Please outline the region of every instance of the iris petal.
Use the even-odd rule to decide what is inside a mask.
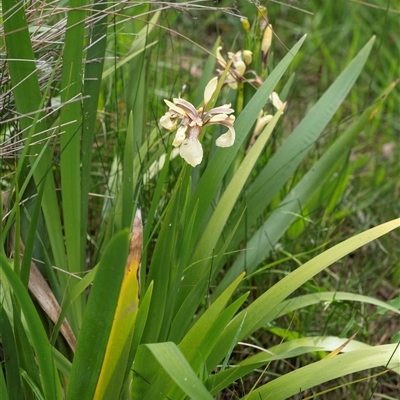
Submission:
[[[280,109],[283,104],[279,97],[279,96],[276,92],[272,92],[272,93],[269,97],[269,98],[273,105],[276,109]]]
[[[234,65],[236,72],[241,76],[243,76],[246,70],[246,64],[241,60],[240,60],[236,62],[235,61]]]
[[[216,51],[216,55],[218,63],[220,64],[222,68],[226,68],[226,62],[222,56],[221,54],[222,46],[218,46]]]
[[[217,107],[216,107],[210,110],[206,113],[207,116],[211,115],[220,114],[229,114],[235,111],[229,107],[232,105],[230,103]]]
[[[179,146],[182,144],[186,137],[186,134],[187,126],[181,125],[178,129],[173,142],[172,145],[175,147]]]
[[[203,150],[201,145],[199,141],[195,138],[185,139],[180,147],[180,154],[183,159],[189,164],[194,167],[201,163],[203,156]]]
[[[177,122],[176,119],[171,118],[171,113],[167,112],[165,115],[160,118],[160,122],[161,126],[168,130],[172,131],[176,129]]]
[[[165,99],[164,98],[164,102],[168,105],[170,109],[185,117],[186,115],[186,111],[182,108],[177,106],[173,103]]]
[[[204,94],[204,107],[211,99],[211,98],[215,91],[218,83],[218,79],[219,78],[215,77],[214,78],[210,80],[205,89]]]
[[[180,109],[184,111],[187,116],[191,119],[196,119],[194,118],[198,117],[198,112],[194,106],[189,102],[183,99],[178,98],[174,98],[173,100],[176,105],[179,106]]]
[[[216,141],[216,145],[219,147],[229,147],[233,145],[235,140],[235,132],[233,128],[230,128],[227,132],[219,137]]]
[[[218,123],[227,119],[228,117],[228,115],[226,114],[215,114],[217,115],[213,115],[208,122],[211,123]]]

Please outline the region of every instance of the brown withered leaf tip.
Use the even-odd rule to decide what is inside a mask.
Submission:
[[[143,229],[141,213],[140,209],[138,208],[135,215],[133,225],[128,258],[126,267],[128,272],[130,268],[135,267],[139,270],[139,266],[141,259],[142,248],[143,240]]]

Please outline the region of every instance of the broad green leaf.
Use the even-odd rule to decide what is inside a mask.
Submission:
[[[175,305],[177,293],[176,287],[181,284],[183,266],[176,252],[176,250],[182,240],[182,231],[184,227],[181,216],[186,214],[188,201],[189,179],[188,169],[184,169],[183,177],[178,180],[175,190],[171,199],[158,237],[157,244],[154,250],[147,280],[154,281],[154,286],[150,310],[145,330],[143,336],[145,342],[154,342],[161,341],[167,337],[169,329],[170,322]]]
[[[136,182],[133,182],[133,170],[134,148],[134,139],[133,116],[132,111],[129,116],[126,136],[125,141],[124,155],[123,164],[123,172],[122,189],[121,187],[122,195],[122,211],[121,218],[122,216],[121,225],[122,228],[128,228],[132,225],[133,211],[134,206],[133,202],[134,188]]]
[[[140,210],[137,210],[134,220],[128,258],[125,269],[125,274],[123,279],[116,309],[104,359],[98,382],[94,396],[96,400],[112,398],[122,387],[131,347],[138,308],[139,298],[139,284],[138,280],[140,260],[142,250],[143,232],[141,216]]]
[[[191,362],[191,366],[198,375],[202,376],[206,376],[211,373],[206,368],[206,359],[209,355],[216,341],[239,308],[247,298],[249,293],[246,293],[231,304],[224,310],[221,313],[218,318],[209,331],[199,350],[196,355],[196,359]],[[179,398],[184,399],[183,393],[178,391],[176,385],[168,394],[168,398]]]
[[[0,398],[4,400],[10,400],[10,399],[7,388],[6,383],[4,378],[4,374],[3,370],[1,371],[0,372]],[[18,399],[18,397],[15,397],[15,399]]]
[[[29,278],[30,274],[32,257],[35,238],[37,231],[37,226],[40,213],[43,196],[45,187],[40,185],[38,196],[37,197],[32,215],[32,217],[29,216],[29,227],[27,236],[24,244],[23,257],[21,265],[21,272],[20,277],[25,286],[28,287]]]
[[[35,357],[35,351],[32,347],[29,338],[29,329],[26,328],[26,324],[22,323],[22,314],[19,312],[17,304],[13,309],[12,321],[13,327],[13,331],[18,353],[18,363],[19,371],[24,371],[29,380],[29,384],[25,376],[22,381],[24,390],[28,397],[33,397],[33,391],[32,387],[40,388],[40,368],[37,367],[37,363]],[[38,396],[42,395],[40,392]]]
[[[145,345],[150,351],[163,368],[183,391],[185,393],[192,398],[198,400],[212,400],[213,398],[196,375],[177,346],[171,342],[164,343],[157,343]]]
[[[58,318],[58,321],[54,328],[53,333],[53,337],[56,338],[57,336],[63,320],[64,320],[71,306],[76,299],[90,287],[94,279],[99,265],[96,265],[93,269],[88,272],[84,277],[75,284],[71,290],[65,297],[63,300],[62,309]]]
[[[78,398],[87,399],[92,399],[95,392],[106,351],[123,280],[129,247],[129,230],[124,230],[115,235],[105,250],[101,259],[85,311],[82,327],[78,338],[77,347],[72,366],[71,375],[66,400],[74,400]]]
[[[211,393],[215,394],[232,383],[263,365],[265,365],[274,360],[294,357],[308,352],[321,351],[333,351],[342,345],[347,339],[332,337],[307,337],[282,343],[272,348],[267,349],[267,352],[261,352],[242,361],[232,368],[220,372],[209,377],[207,387],[212,387]],[[369,304],[379,305],[385,303],[370,297],[348,293],[336,292],[338,293],[320,293],[313,295],[307,295],[284,301],[277,309],[270,313],[270,319],[271,321],[296,310],[321,302],[350,301],[357,301]],[[343,350],[343,352],[353,351],[361,347],[370,347],[369,345],[352,340]],[[391,307],[388,308],[393,311]]]
[[[141,146],[148,141],[146,135],[148,123],[147,123],[149,116],[147,110],[148,87],[150,83],[148,71],[151,58],[152,47],[158,42],[156,41],[149,43],[152,37],[153,30],[158,24],[158,20],[160,16],[160,11],[156,11],[150,20],[144,23],[143,27],[136,36],[135,40],[132,43],[130,51],[136,48],[140,50],[135,52],[137,56],[133,57],[130,55],[121,60],[121,64],[117,63],[116,69],[120,65],[129,61],[124,69],[128,78],[124,90],[127,114],[133,113],[133,118],[130,129],[133,131],[132,144],[132,150],[135,157]],[[143,24],[142,18],[132,22],[131,29],[135,29],[138,24]],[[145,14],[147,19],[152,14]],[[135,162],[133,156],[131,161]],[[137,171],[135,175],[139,175]]]
[[[10,0],[2,0],[2,6],[5,37],[5,42],[7,49],[8,63],[16,106],[22,117],[19,121],[22,128],[26,129],[30,127],[32,121],[29,115],[33,112],[41,112],[37,110],[37,106],[41,103],[41,96],[38,77],[35,62],[29,31],[23,3],[17,4]],[[46,127],[42,119],[41,122],[37,124],[36,129],[44,132]],[[30,96],[25,96],[29,89]]]
[[[209,270],[205,270],[202,277],[199,278],[198,282],[190,292],[183,304],[182,303],[176,313],[170,329],[169,340],[179,342],[185,334],[185,330],[182,328],[190,325],[192,318],[198,308],[199,305],[202,301],[204,290],[208,283],[211,271]],[[212,259],[212,264],[218,265],[222,258],[223,258],[240,221],[239,221],[232,232],[226,239],[224,244],[217,255],[208,258]],[[196,214],[194,210],[192,217],[190,227],[192,227]],[[182,244],[188,248],[189,239]],[[190,268],[196,267],[196,264]],[[192,230],[188,230],[188,232],[192,232]]]
[[[93,22],[89,32],[89,40],[90,45],[87,50],[84,77],[83,93],[84,97],[82,104],[83,114],[81,145],[81,224],[81,250],[82,266],[85,262],[88,222],[88,213],[90,182],[90,175],[92,168],[92,158],[93,146],[96,130],[96,121],[100,90],[102,82],[102,75],[104,63],[108,31],[107,26],[108,14],[104,11],[108,8],[108,3],[101,0],[95,0],[93,4],[92,8]]]
[[[134,335],[132,341],[131,356],[132,362],[135,354],[140,343],[145,326],[147,319],[150,306],[153,288],[153,283],[150,284],[144,296],[140,301],[140,306],[138,311],[137,318],[135,326]]]
[[[386,312],[390,311],[400,315],[399,310],[392,306],[387,302],[381,301],[370,296],[365,296],[353,293],[341,292],[320,292],[318,293],[307,294],[299,297],[294,297],[284,301],[277,306],[266,318],[266,320],[271,321],[296,310],[323,302],[325,308],[333,307],[337,304],[344,301],[356,302],[360,302],[377,306],[380,310],[384,309]]]
[[[144,383],[132,368],[136,369],[140,361],[140,356],[136,357],[138,352],[138,348],[142,338],[143,333],[147,319],[149,311],[153,288],[153,283],[150,284],[144,296],[140,301],[140,305],[138,311],[133,335],[132,342],[127,365],[131,367],[125,371],[125,376],[123,380],[128,387],[125,391],[137,393],[139,400],[141,392],[136,386],[136,384],[141,385]],[[134,360],[134,365],[132,365]]]
[[[179,348],[192,365],[191,360],[197,356],[201,355],[206,358],[211,348],[207,349],[202,344],[203,340],[207,337],[210,330],[217,321],[219,316],[223,311],[235,290],[242,280],[245,274],[242,274],[210,305],[204,313],[193,326],[180,343]]]
[[[68,359],[62,354],[54,347],[52,347],[52,351],[53,357],[57,370],[62,374],[63,374],[65,378],[69,379],[72,365],[71,361]]]
[[[165,156],[165,161],[157,180],[157,184],[152,197],[152,201],[149,209],[147,222],[144,227],[144,238],[143,265],[147,265],[147,247],[150,242],[155,234],[153,226],[157,213],[160,212],[160,201],[162,197],[163,189],[167,179],[169,171],[170,157],[170,151]],[[141,272],[140,281],[142,286],[142,290],[146,290],[146,271],[144,268]],[[156,228],[161,221],[161,218],[156,225]]]
[[[133,373],[131,385],[131,394],[132,400],[143,400],[143,397],[150,386],[152,382],[160,370],[160,365],[152,356],[149,349],[144,345],[140,345],[137,350],[132,368]]]
[[[27,373],[23,368],[20,372],[22,380],[25,382],[27,388],[29,388],[31,393],[33,394],[29,395],[33,398],[40,400],[45,400],[45,398],[41,391],[40,387],[35,384],[37,383],[31,379],[33,378],[29,375]]]
[[[25,140],[31,141],[30,135],[36,134],[34,143],[29,149],[30,162],[36,165],[32,172],[37,186],[41,185],[45,186],[42,203],[42,207],[49,239],[55,261],[60,269],[66,270],[65,254],[59,210],[54,179],[51,170],[52,156],[47,146],[46,140],[48,132],[42,110],[37,109],[38,105],[45,103],[40,90],[34,55],[31,42],[23,3],[16,4],[10,0],[3,0],[2,5],[5,39],[6,44],[9,70],[17,112],[23,117],[18,120]],[[31,161],[39,157],[40,161],[36,164]],[[36,124],[32,126],[32,116]]]

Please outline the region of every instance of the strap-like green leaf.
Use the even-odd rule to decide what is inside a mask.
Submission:
[[[61,85],[61,101],[62,105],[60,115],[60,162],[62,205],[65,243],[67,256],[67,271],[79,273],[85,269],[84,260],[85,253],[82,248],[81,230],[76,228],[81,226],[81,199],[81,132],[83,120],[82,115],[83,72],[86,6],[86,0],[71,0],[69,4],[63,58]],[[76,332],[81,324],[85,297],[81,296],[72,306],[70,322]],[[69,283],[72,287],[76,282],[72,279]]]
[[[92,399],[95,392],[107,347],[124,275],[129,246],[129,230],[124,230],[116,235],[107,246],[100,262],[85,311],[82,327],[78,338],[77,347],[72,366],[70,381],[67,394],[67,400],[74,400],[78,398],[87,399]],[[116,387],[116,391],[121,389]]]
[[[163,368],[183,391],[185,393],[192,398],[198,400],[212,400],[213,398],[196,375],[179,349],[174,343],[170,342],[158,343],[145,345],[151,352]]]

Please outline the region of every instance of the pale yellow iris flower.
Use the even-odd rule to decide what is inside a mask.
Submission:
[[[203,156],[203,150],[199,138],[202,128],[207,125],[218,124],[226,126],[229,130],[216,140],[216,145],[220,147],[228,147],[233,145],[235,138],[235,132],[233,124],[235,120],[234,115],[228,115],[234,112],[229,103],[205,112],[206,108],[218,84],[218,80],[215,76],[207,85],[204,92],[204,105],[197,110],[192,103],[180,98],[174,98],[173,101],[164,100],[169,109],[160,120],[160,124],[166,129],[173,131],[178,127],[174,140],[172,144],[180,149],[180,156],[188,163],[194,167],[201,163]]]

